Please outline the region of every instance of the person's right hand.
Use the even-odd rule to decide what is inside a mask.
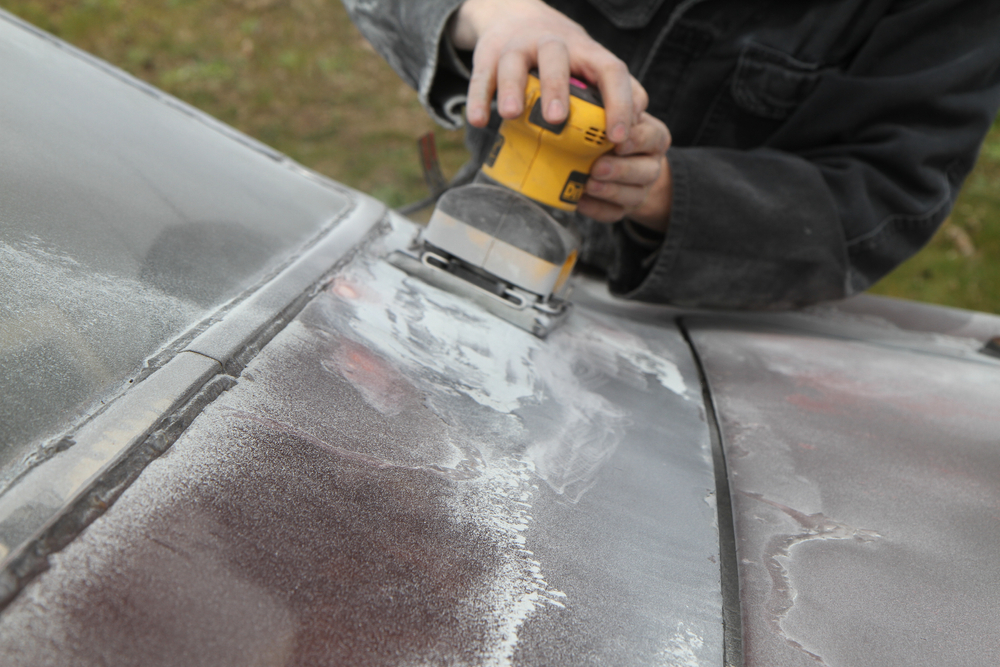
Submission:
[[[608,138],[618,145],[627,140],[631,127],[638,122],[648,103],[648,97],[644,89],[629,73],[626,65],[609,51],[591,38],[581,26],[539,0],[466,0],[457,11],[450,27],[452,43],[459,49],[473,51],[473,69],[469,85],[466,114],[471,126],[482,127],[487,124],[494,91],[497,95],[498,111],[503,118],[514,118],[522,113],[529,69],[538,67],[541,86],[543,116],[549,123],[558,124],[568,116],[569,79],[571,74],[598,86],[604,101]]]

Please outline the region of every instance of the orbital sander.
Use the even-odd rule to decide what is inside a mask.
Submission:
[[[567,302],[568,279],[577,259],[580,238],[553,218],[553,211],[575,211],[595,160],[614,147],[606,136],[604,108],[598,90],[581,81],[571,78],[569,113],[564,123],[551,124],[542,117],[540,82],[533,72],[527,84],[524,112],[517,118],[504,120],[485,161],[472,183],[448,190],[441,196],[426,228],[407,252],[396,251],[388,259],[396,266],[440,288],[465,296],[490,312],[543,338],[565,318],[571,305]]]

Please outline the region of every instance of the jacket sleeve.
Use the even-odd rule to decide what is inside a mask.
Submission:
[[[352,20],[364,36],[405,82],[418,91],[420,101],[435,120],[445,126],[453,129],[462,125],[460,106],[464,104],[469,72],[444,35],[448,20],[463,0],[342,0]]]
[[[787,308],[862,292],[921,248],[947,216],[1000,105],[1000,11],[997,3],[951,0],[909,1],[886,14],[846,67],[825,72],[813,90],[764,147],[747,150],[701,147],[672,148],[668,154],[674,182],[673,208],[667,234],[655,255],[617,229],[617,260],[610,272],[612,291],[631,298],[693,306],[751,308]]]

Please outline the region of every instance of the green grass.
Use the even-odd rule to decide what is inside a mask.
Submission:
[[[435,127],[410,91],[355,30],[338,0],[160,0],[0,0],[1,7],[177,96],[317,170],[396,206],[422,198],[426,193],[415,148],[415,138]],[[1000,313],[1000,126],[997,122],[988,138],[976,168],[968,180],[950,218],[926,248],[873,288],[875,293]],[[440,160],[448,177],[467,159],[460,133],[437,130]]]
[[[994,125],[983,147],[977,165],[966,181],[950,217],[926,247],[874,287],[870,292],[978,310],[1000,313],[1000,119]]]

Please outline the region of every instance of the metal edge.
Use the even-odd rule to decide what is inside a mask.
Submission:
[[[192,340],[184,350],[198,353],[218,361],[229,375],[238,376],[247,362],[301,309],[312,295],[310,291],[325,276],[351,257],[351,253],[378,223],[385,221],[388,211],[385,205],[370,197],[358,193],[358,204],[327,234],[276,276],[264,287],[245,299],[229,311],[223,319]]]
[[[0,527],[24,523],[10,541],[0,531],[0,611],[5,607],[32,578],[47,568],[49,556],[66,545],[106,510],[151,461],[164,452],[209,402],[234,384],[244,365],[264,347],[305,305],[323,285],[326,277],[352,258],[371,233],[388,226],[387,209],[382,203],[358,192],[356,203],[326,234],[270,280],[228,312],[167,363],[68,436],[76,443],[28,472],[0,498]]]
[[[262,277],[202,319],[194,323],[186,330],[148,357],[136,373],[125,382],[96,397],[84,416],[66,428],[43,441],[40,447],[24,458],[12,474],[0,475],[0,498],[33,469],[74,444],[73,433],[81,429],[92,420],[97,418],[111,405],[127,392],[133,389],[153,373],[159,370],[179,353],[187,348],[192,341],[211,327],[224,319],[230,311],[268,284],[310,251],[312,247],[322,240],[357,208],[359,200],[368,197],[362,193],[341,186],[334,189],[347,200],[344,207],[298,247],[296,251],[267,272]],[[292,163],[287,165],[299,175],[321,186],[340,185]]]
[[[778,333],[823,338],[833,340],[856,341],[891,350],[904,351],[953,360],[959,362],[995,366],[999,361],[980,353],[981,343],[977,339],[907,330],[882,324],[849,319],[842,314],[827,316],[807,311],[765,312],[717,312],[702,310],[689,312],[686,316],[691,324],[705,329],[722,328],[745,331]]]
[[[207,383],[223,370],[216,361],[191,353],[184,353],[175,357],[160,370],[109,406],[100,416],[88,422],[72,435],[76,444],[31,470],[0,498],[0,607],[4,606],[30,578],[45,568],[44,558],[73,539],[64,535],[56,536],[54,530],[60,519],[91,498],[91,492],[108,472],[130,456],[138,446]]]
[[[720,554],[720,577],[723,606],[722,610],[723,628],[723,663],[725,667],[739,667],[743,665],[742,617],[735,528],[725,452],[723,445],[718,413],[715,406],[713,394],[701,358],[688,329],[684,317],[676,317],[677,327],[689,347],[702,385],[703,401],[706,413],[705,418],[710,435],[716,487],[716,504],[718,519],[718,534]]]

